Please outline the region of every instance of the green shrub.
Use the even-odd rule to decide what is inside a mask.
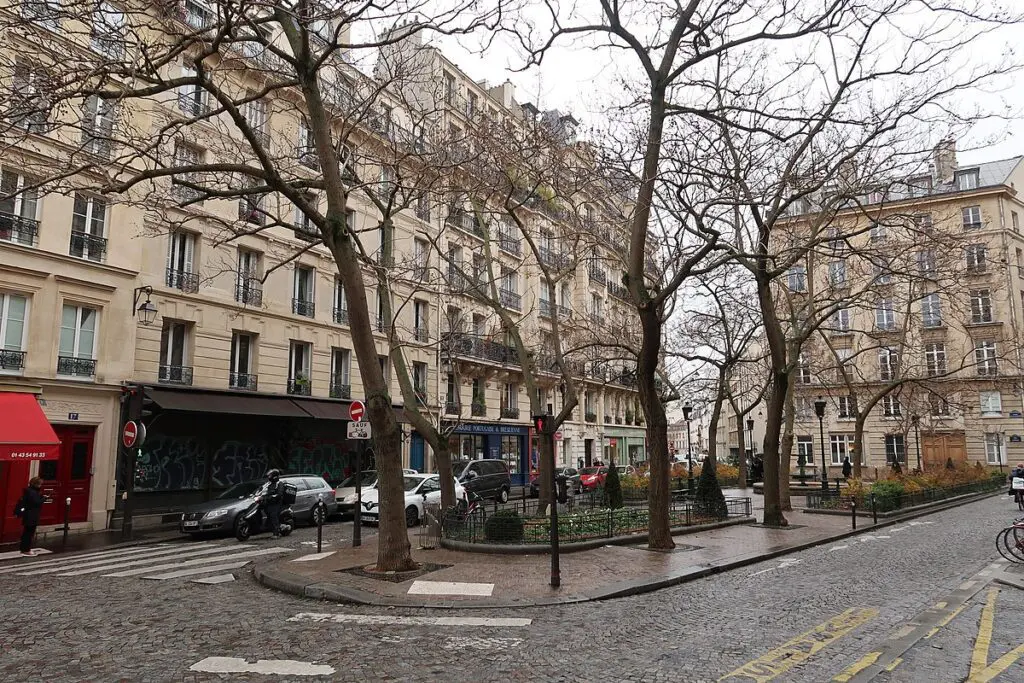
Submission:
[[[485,537],[487,541],[501,543],[521,543],[524,535],[524,523],[517,511],[505,509],[497,512],[487,518],[484,528]]]
[[[888,512],[899,508],[901,504],[901,499],[905,492],[904,486],[902,482],[894,480],[884,480],[876,482],[871,488],[870,491],[874,496],[875,505],[878,512]]]
[[[698,514],[706,515],[716,518],[723,519],[727,517],[727,507],[724,495],[718,481],[716,469],[711,467],[703,467],[696,486],[694,506]]]

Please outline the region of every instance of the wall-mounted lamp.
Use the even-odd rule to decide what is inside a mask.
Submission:
[[[156,305],[151,302],[151,295],[153,291],[152,286],[144,286],[134,289],[134,299],[132,312],[133,318],[137,312],[141,323],[146,326],[150,325],[155,321],[158,311]],[[146,296],[145,300],[141,305],[139,302],[143,292]]]

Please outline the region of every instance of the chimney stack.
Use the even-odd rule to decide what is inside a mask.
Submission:
[[[937,144],[933,151],[933,162],[935,177],[935,184],[940,185],[951,184],[954,179],[954,175],[957,168],[956,142],[954,138],[950,137],[944,139]]]

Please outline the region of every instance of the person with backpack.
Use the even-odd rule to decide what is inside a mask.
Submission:
[[[21,520],[23,528],[19,548],[21,555],[30,557],[36,555],[31,550],[31,544],[39,522],[41,509],[45,499],[41,492],[43,480],[38,476],[30,479],[29,484],[24,490],[21,497],[16,504],[14,512]]]

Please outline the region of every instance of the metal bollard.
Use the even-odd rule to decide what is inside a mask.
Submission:
[[[873,523],[875,525],[877,525],[877,510],[875,500],[875,494],[872,492],[870,495],[870,499],[872,511]]]
[[[322,539],[323,525],[326,514],[326,505],[321,499],[317,504],[318,512],[316,512],[317,532],[317,554],[320,554],[322,550]]]
[[[852,529],[856,530],[857,526],[856,505],[856,499],[851,497],[851,515]]]
[[[69,524],[71,504],[71,498],[67,497],[65,501],[64,520],[63,530],[62,545],[66,545],[67,539],[69,532]]]

